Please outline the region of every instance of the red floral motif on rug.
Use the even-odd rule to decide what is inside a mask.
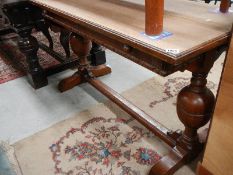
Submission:
[[[143,141],[146,139],[154,139],[154,135],[144,128],[142,128],[133,124],[130,128],[129,125],[134,120],[130,119],[110,118],[108,119],[100,117],[96,117],[89,120],[83,124],[82,124],[80,128],[72,128],[66,133],[56,142],[50,146],[50,148],[55,166],[55,174],[74,175],[78,174],[97,175],[112,175],[116,174],[129,175],[140,175],[141,166],[153,166],[161,157],[155,150],[155,146],[148,148]]]
[[[27,66],[26,59],[24,55],[22,54],[18,48],[17,43],[17,35],[13,34],[9,34],[0,38],[0,84],[10,81],[23,76],[26,74]],[[41,49],[39,49],[38,53],[39,61],[42,67],[45,68],[51,67],[56,65],[60,63],[52,57]],[[56,51],[61,54],[64,55],[64,51],[59,42],[59,36],[56,34],[51,33],[54,41],[54,45],[55,51]],[[45,37],[40,33],[35,33],[34,36],[40,41],[48,45],[48,43]]]

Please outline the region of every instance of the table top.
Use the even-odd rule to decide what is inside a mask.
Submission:
[[[119,36],[134,42],[138,45],[141,45],[149,49],[154,52],[158,52],[169,56],[165,61],[174,64],[178,63],[186,55],[208,46],[208,44],[217,43],[223,38],[230,37],[230,32],[233,20],[233,13],[222,14],[218,12],[216,12],[217,6],[206,4],[202,2],[194,2],[187,0],[165,0],[164,31],[170,32],[172,35],[159,40],[153,39],[142,34],[145,30],[145,12],[143,3],[141,4],[139,0],[133,2],[117,0],[93,0],[89,1],[85,0],[30,0],[39,5],[43,6],[65,16],[68,16],[72,19],[78,22],[80,21],[92,25],[117,36]],[[178,53],[167,53],[167,49],[175,49]]]

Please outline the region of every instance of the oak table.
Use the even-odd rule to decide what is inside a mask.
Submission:
[[[65,79],[60,82],[59,87],[61,91],[67,90],[83,82],[88,82],[146,127],[165,142],[171,147],[171,151],[157,162],[150,171],[150,175],[172,174],[182,165],[194,159],[201,151],[203,147],[198,138],[197,130],[208,122],[212,115],[215,102],[215,98],[213,94],[206,86],[207,80],[207,76],[214,63],[221,53],[225,50],[229,43],[230,34],[233,18],[233,13],[228,13],[222,14],[216,11],[217,7],[202,3],[183,0],[167,0],[165,4],[165,8],[163,20],[163,30],[166,31],[159,36],[149,36],[145,34],[145,9],[143,5],[117,0],[91,0],[91,2],[86,0],[31,0],[31,2],[44,10],[44,17],[49,20],[62,26],[73,33],[71,37],[70,42],[74,52],[78,55],[79,59],[78,71],[72,76]],[[164,126],[106,85],[95,78],[95,76],[99,76],[101,72],[90,69],[87,57],[91,48],[92,42],[98,43],[115,52],[150,70],[163,76],[166,76],[175,72],[187,70],[192,72],[191,84],[182,89],[177,98],[177,113],[180,120],[185,126],[184,132],[174,132]]]

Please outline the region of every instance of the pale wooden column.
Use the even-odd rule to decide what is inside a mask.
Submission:
[[[221,12],[223,13],[227,13],[229,9],[231,1],[232,0],[221,0],[220,9]]]
[[[163,29],[163,25],[164,7],[164,0],[145,0],[145,12],[146,16],[145,33],[148,35],[158,35],[162,33]]]
[[[205,171],[209,171],[209,174],[220,175],[232,175],[233,155],[233,141],[232,137],[233,129],[233,116],[232,118],[233,110],[232,106],[233,102],[233,97],[232,93],[233,85],[232,73],[233,67],[233,36],[232,34],[231,42],[225,64],[223,74],[222,72],[221,80],[217,100],[213,117],[206,146],[205,152],[203,158],[202,164],[200,164],[197,171],[199,175],[206,175]]]

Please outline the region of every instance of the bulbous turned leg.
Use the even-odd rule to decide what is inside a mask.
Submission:
[[[83,74],[84,69],[88,68],[89,67],[89,63],[87,59],[87,57],[89,54],[92,46],[92,42],[90,40],[83,37],[79,35],[73,34],[70,37],[70,41],[71,47],[74,53],[78,56],[79,60],[79,62],[78,71],[70,77],[64,79],[59,83],[58,88],[61,92],[63,92],[69,90],[85,81],[82,74]]]
[[[79,58],[79,62],[78,71],[70,77],[64,79],[59,83],[58,88],[61,92],[63,92],[73,88],[74,87],[86,81],[85,78],[86,74],[87,76],[87,71],[96,77],[101,76],[102,76],[111,72],[111,68],[105,65],[106,64],[95,66],[91,66],[89,61],[88,60],[88,55],[89,55],[92,48],[92,42],[88,39],[76,34],[72,34],[70,37],[70,44],[73,51],[78,57]]]
[[[45,73],[41,67],[39,63],[39,60],[37,56],[37,52],[39,48],[39,46],[36,38],[32,36],[31,35],[31,29],[27,29],[19,32],[20,37],[18,41],[18,45],[22,53],[24,53],[26,57],[28,65],[28,68],[29,78],[32,83],[32,85],[35,89],[40,88],[47,85],[48,83],[47,77]]]
[[[219,57],[222,52],[222,48],[218,48],[208,52],[200,56],[199,59],[193,62],[185,68],[191,72],[192,72],[191,84],[183,88],[178,95],[177,100],[177,113],[180,120],[184,124],[185,128],[184,132],[180,133],[168,133],[168,136],[173,138],[176,142],[176,146],[172,148],[170,152],[159,160],[151,169],[149,175],[170,175],[172,174],[183,165],[195,159],[202,150],[203,144],[200,143],[197,132],[199,128],[205,125],[210,119],[213,113],[214,109],[215,101],[215,97],[213,93],[206,87],[207,81],[207,76],[215,61]]]
[[[215,97],[213,93],[206,87],[207,79],[206,81],[207,73],[193,73],[190,85],[182,89],[178,96],[177,101],[177,113],[180,120],[185,125],[185,129],[179,141],[179,146],[186,150],[190,153],[189,158],[190,160],[197,156],[201,150],[202,146],[199,141],[197,130],[206,124],[207,124],[211,117],[213,112],[215,101]]]
[[[177,113],[179,118],[184,125],[185,129],[181,137],[177,140],[178,146],[179,146],[188,152],[187,162],[193,160],[202,150],[203,146],[200,142],[198,137],[197,130],[203,126],[208,123],[213,113],[215,102],[215,97],[213,93],[206,87],[207,81],[207,76],[215,61],[219,55],[219,54],[216,50],[206,53],[203,58],[196,61],[187,68],[188,70],[192,72],[192,76],[190,85],[183,88],[178,95],[177,102]]]

